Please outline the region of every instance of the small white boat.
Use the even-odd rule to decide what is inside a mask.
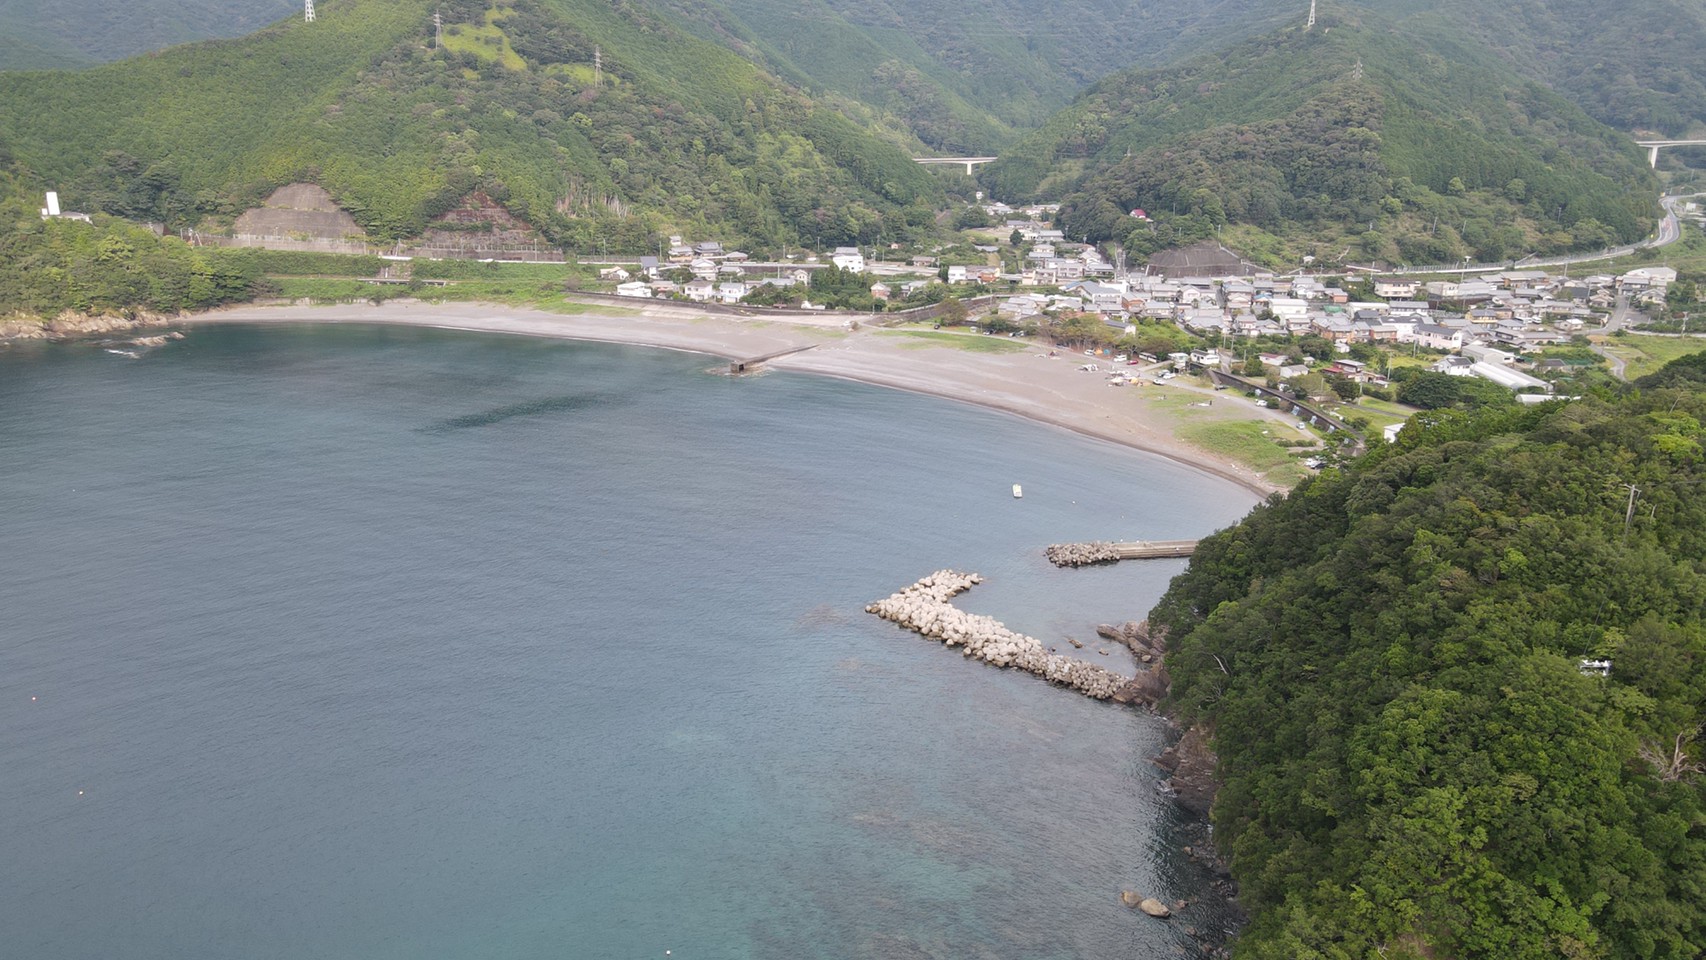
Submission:
[[[1023,494],[1021,484],[1014,484],[1012,487],[1012,494],[1015,499],[1022,498]]]

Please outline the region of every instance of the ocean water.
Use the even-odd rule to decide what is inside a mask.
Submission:
[[[1199,830],[1157,792],[1161,721],[981,664],[863,614],[862,606],[941,566],[978,570],[989,579],[960,602],[1051,642],[1087,639],[1084,657],[1127,669],[1130,656],[1099,656],[1094,624],[1144,616],[1182,560],[1059,572],[1041,558],[1047,542],[1100,537],[1191,538],[1234,522],[1253,500],[1231,484],[1158,459],[952,402],[802,375],[714,376],[712,358],[666,351],[393,328],[210,327],[132,360],[85,344],[0,350],[0,954],[37,958],[718,958],[1140,958],[1194,955],[1230,922],[1203,869],[1178,852]],[[1192,904],[1174,922],[1157,922],[1119,904],[1122,887]]]

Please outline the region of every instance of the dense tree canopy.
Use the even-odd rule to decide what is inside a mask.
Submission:
[[[1447,263],[1467,255],[1491,262],[1544,250],[1595,247],[1639,237],[1651,227],[1655,185],[1628,136],[1596,123],[1552,90],[1520,76],[1495,52],[1499,37],[1410,34],[1394,30],[1374,14],[1343,15],[1335,11],[1312,33],[1286,28],[1171,68],[1121,73],[1107,78],[980,174],[982,181],[1004,199],[1064,194],[1060,225],[1070,237],[1122,241],[1134,251],[1153,249],[1160,231],[1203,234],[1233,223],[1287,237],[1336,238],[1332,255],[1415,263]],[[1130,219],[1137,207],[1147,211],[1148,222]]]
[[[1224,781],[1212,815],[1253,920],[1237,949],[1250,958],[1683,958],[1706,949],[1706,815],[1700,779],[1706,706],[1706,465],[1706,393],[1697,381],[1686,389],[1651,389],[1622,399],[1418,414],[1396,441],[1260,507],[1243,522],[1206,540],[1151,616],[1172,635],[1173,705],[1185,719],[1211,727]],[[1609,677],[1578,670],[1583,658],[1611,659]],[[1683,366],[1706,367],[1705,353]]]

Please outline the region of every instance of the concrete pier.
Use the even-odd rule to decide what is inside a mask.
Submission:
[[[768,361],[812,349],[818,344],[809,344],[802,346],[789,348],[747,359],[730,361],[729,368],[730,375],[736,375],[754,372],[758,366]]]
[[[1047,547],[1045,552],[1050,562],[1059,567],[1073,567],[1135,559],[1178,558],[1192,556],[1199,540],[1170,540],[1166,541],[1140,541],[1118,542],[1098,541],[1086,543],[1057,544]]]
[[[866,611],[951,647],[962,646],[964,655],[999,667],[1016,667],[1100,700],[1110,699],[1128,684],[1128,678],[1100,666],[1049,652],[1041,641],[1011,630],[991,617],[966,613],[955,608],[949,601],[983,580],[978,574],[943,569],[882,600],[867,605]]]

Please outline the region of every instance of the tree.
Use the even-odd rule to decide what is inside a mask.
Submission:
[[[1361,395],[1361,384],[1347,377],[1336,375],[1325,375],[1327,387],[1343,401],[1353,401]]]
[[[956,296],[949,295],[941,301],[941,311],[937,316],[944,325],[960,325],[966,322],[968,315],[967,306]]]
[[[961,210],[955,217],[953,223],[955,229],[960,230],[987,227],[991,225],[991,221],[987,213],[981,206],[969,205]]]
[[[1299,338],[1298,347],[1302,353],[1317,360],[1323,361],[1332,360],[1337,351],[1332,341],[1317,335],[1310,334]]]
[[[1418,371],[1407,377],[1399,386],[1398,397],[1400,402],[1423,409],[1441,409],[1454,405],[1460,397],[1460,378],[1430,371]]]
[[[1310,371],[1301,376],[1292,378],[1287,381],[1298,394],[1307,398],[1325,398],[1331,392],[1325,378],[1320,372]]]

